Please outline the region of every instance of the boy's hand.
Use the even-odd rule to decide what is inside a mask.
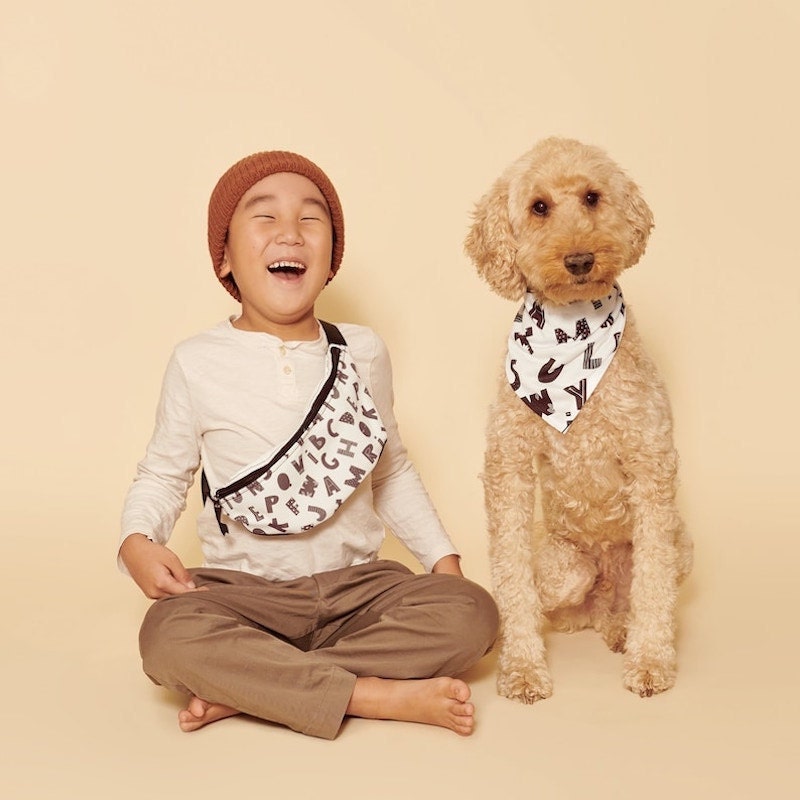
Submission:
[[[454,554],[441,557],[432,568],[432,573],[437,574],[450,574],[464,577],[460,567],[460,557]]]
[[[188,592],[202,590],[206,587],[197,588],[188,572],[177,555],[165,546],[153,542],[143,534],[132,534],[125,539],[120,549],[120,555],[131,576],[147,597],[156,599]]]

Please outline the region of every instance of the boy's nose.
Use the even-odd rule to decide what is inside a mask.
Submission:
[[[303,241],[301,232],[298,225],[292,222],[286,222],[281,224],[278,234],[276,238],[278,242],[289,244],[302,244]]]

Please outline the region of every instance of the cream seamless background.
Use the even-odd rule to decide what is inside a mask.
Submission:
[[[627,2],[304,2],[4,2],[0,0],[1,220],[5,250],[2,304],[4,534],[0,540],[3,722],[0,728],[0,772],[12,798],[217,796],[222,791],[379,796],[634,797],[790,797],[797,792],[797,695],[798,429],[795,331],[800,303],[797,246],[800,124],[796,108],[800,12],[792,0],[676,2],[668,5]],[[275,727],[237,718],[187,737],[174,724],[178,702],[150,685],[139,669],[135,634],[147,603],[113,567],[121,499],[149,436],[162,372],[173,344],[237,309],[213,277],[204,239],[206,201],[217,176],[237,158],[260,149],[287,148],[306,154],[328,171],[344,202],[347,241],[343,269],[319,301],[320,316],[372,325],[386,339],[394,360],[398,417],[407,444],[473,578],[489,585],[480,473],[485,419],[514,307],[481,284],[461,250],[472,206],[504,167],[539,138],[553,134],[573,136],[606,148],[640,184],[657,220],[643,263],[623,277],[623,289],[670,387],[682,460],[681,505],[697,545],[696,570],[681,596],[680,679],[672,693],[643,702],[620,689],[620,661],[590,633],[550,639],[555,696],[526,708],[495,696],[492,656],[471,675],[480,727],[470,740],[420,726],[350,720],[335,744],[315,741]],[[194,564],[194,495],[173,539],[183,558]]]

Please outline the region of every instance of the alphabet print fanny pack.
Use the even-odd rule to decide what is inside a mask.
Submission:
[[[554,428],[565,433],[599,383],[615,354],[625,327],[625,306],[620,288],[615,283],[609,295],[593,301],[580,301],[564,306],[542,306],[532,294],[528,293],[516,317],[509,337],[506,364],[506,376],[512,388],[528,407]]]
[[[212,492],[203,473],[203,501],[211,497],[222,533],[226,535],[228,528],[221,520],[222,514],[236,521],[256,535],[284,535],[304,532],[329,519],[374,468],[386,442],[386,431],[376,407],[347,349],[346,342],[336,325],[320,321],[329,343],[326,359],[327,375],[298,429],[287,442],[243,470],[226,486]]]

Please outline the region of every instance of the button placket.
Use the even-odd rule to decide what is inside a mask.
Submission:
[[[278,367],[278,376],[279,382],[283,390],[288,393],[293,392],[296,388],[295,368],[290,353],[292,352],[285,345],[281,345],[278,349],[277,357]]]

